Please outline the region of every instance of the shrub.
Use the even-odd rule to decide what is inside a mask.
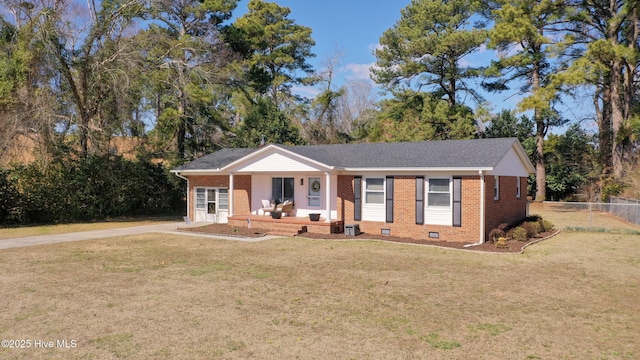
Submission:
[[[496,248],[507,248],[508,246],[507,239],[504,237],[500,237],[496,240],[495,244]]]
[[[22,223],[44,223],[93,220],[102,218],[146,214],[170,213],[182,208],[183,185],[162,166],[143,159],[133,161],[117,156],[92,156],[80,159],[63,159],[52,162],[44,169],[35,164],[17,166],[9,171],[9,178],[0,171],[0,224],[7,213],[5,203],[11,204],[16,217]],[[10,198],[12,187],[19,196],[19,202]],[[10,184],[2,179],[13,179]]]
[[[543,231],[546,232],[550,231],[553,229],[554,225],[553,223],[547,220],[542,220],[541,223],[542,223]]]
[[[522,227],[517,227],[513,229],[512,228],[511,235],[512,239],[519,241],[527,241],[528,239],[528,233],[526,229]]]
[[[536,236],[543,232],[543,227],[541,222],[539,221],[533,221],[535,222],[530,222],[531,226],[534,230],[535,234],[534,236]]]
[[[540,226],[538,222],[534,222],[524,222],[519,226],[525,229],[529,238],[535,237],[539,234],[540,230]]]
[[[503,237],[505,236],[505,232],[504,230],[499,228],[495,228],[490,231],[489,236],[490,240],[495,243],[496,242],[498,238]]]
[[[539,215],[533,214],[535,215],[531,215],[523,219],[522,222],[536,222],[541,220],[543,218]]]
[[[0,224],[5,223],[12,223],[18,221],[21,198],[20,194],[16,188],[13,179],[8,175],[10,175],[9,171],[0,169]]]

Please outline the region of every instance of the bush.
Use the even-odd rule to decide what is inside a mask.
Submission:
[[[495,242],[496,249],[497,248],[508,248],[508,243],[506,238],[504,237],[499,237]]]
[[[545,232],[551,231],[553,229],[554,225],[553,223],[547,220],[542,220],[541,222],[544,233]]]
[[[541,222],[539,221],[534,221],[529,223],[533,229],[535,233],[534,237],[535,236],[538,236],[542,231],[543,233],[543,227]]]
[[[112,217],[147,214],[167,213],[177,211],[182,207],[183,189],[182,184],[172,176],[163,167],[145,160],[133,161],[117,156],[95,156],[77,160],[60,160],[52,163],[44,170],[33,164],[27,166],[21,165],[9,171],[15,179],[15,188],[21,199],[19,207],[15,212],[20,214],[22,223],[50,223],[54,222],[83,221]],[[2,211],[5,191],[0,192],[0,216]],[[5,177],[0,174],[0,188]]]
[[[538,222],[537,221],[533,222],[524,222],[519,226],[525,229],[527,233],[527,236],[531,238],[535,237],[539,234],[540,230],[540,226]]]
[[[535,215],[531,215],[523,219],[522,222],[536,222],[541,220],[543,218],[539,215],[533,214]]]
[[[522,227],[517,227],[511,230],[511,237],[513,240],[522,241],[527,241],[528,239],[528,233],[526,229]]]
[[[0,169],[0,224],[7,224],[19,221],[19,211],[21,202],[21,198],[20,194],[16,188],[13,180],[10,176],[10,171]]]
[[[505,236],[505,232],[504,230],[499,228],[495,228],[490,231],[489,236],[490,240],[495,243],[496,242],[498,238],[503,237]]]

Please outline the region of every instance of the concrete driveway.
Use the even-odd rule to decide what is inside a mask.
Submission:
[[[195,236],[229,240],[253,242],[266,240],[277,236],[267,236],[259,238],[244,238],[197,234],[177,231],[177,227],[193,227],[205,225],[204,223],[192,223],[188,225],[183,222],[168,223],[140,226],[118,228],[112,229],[89,231],[67,233],[61,234],[33,236],[0,240],[0,250],[19,247],[23,247],[74,241],[97,239],[135,235],[150,233],[166,233],[187,236]]]

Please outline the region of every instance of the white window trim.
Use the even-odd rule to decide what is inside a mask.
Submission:
[[[452,177],[427,177],[425,186],[426,194],[425,204],[426,208],[437,209],[446,209],[453,208],[452,203],[453,205],[452,186],[453,188]],[[443,206],[429,205],[429,193],[445,193],[443,192],[431,192],[429,189],[431,180],[443,180],[446,179],[449,181],[449,189],[447,193],[449,194],[449,206]]]
[[[500,182],[499,184],[500,177],[498,176],[494,176],[494,200],[499,200],[500,198]]]
[[[195,204],[194,209],[199,210],[205,210],[207,205],[207,201],[206,188],[202,187],[197,187],[194,189],[195,197]],[[203,196],[203,200],[202,204],[199,204],[198,200],[198,193],[200,193],[201,191]]]
[[[363,192],[362,196],[363,198],[363,205],[370,207],[385,207],[385,203],[384,199],[386,199],[386,178],[383,176],[371,176],[363,178],[363,184],[362,188]],[[382,179],[382,190],[367,190],[367,183],[369,179]],[[367,192],[378,193],[382,193],[383,200],[382,203],[371,203],[367,202]]]
[[[199,210],[208,210],[208,203],[212,203],[216,204],[216,209],[223,211],[228,211],[229,203],[227,204],[227,208],[220,208],[220,196],[221,190],[226,191],[227,197],[229,193],[228,190],[230,189],[223,187],[194,187],[195,197],[195,204],[194,209]],[[204,191],[204,202],[202,207],[198,206],[198,201],[197,196],[199,191]],[[208,194],[208,190],[215,190],[215,194],[216,194],[214,199],[209,199]],[[228,203],[230,200],[228,197]]]
[[[519,199],[521,198],[521,179],[518,175],[518,177],[516,177],[516,198]]]
[[[307,180],[307,206],[310,208],[321,208],[322,206],[322,191],[323,187],[322,178],[315,176],[313,177],[308,177]],[[310,188],[310,187],[312,183],[312,179],[315,180],[319,181],[320,185],[320,188],[319,195],[315,196],[310,195],[309,193],[311,189]],[[319,200],[318,205],[311,205],[311,200],[312,198],[316,199],[317,198]]]
[[[386,174],[376,173],[374,174],[370,174],[362,177],[361,195],[362,203],[361,213],[362,221],[385,222],[386,218],[386,201],[383,200],[386,199]],[[382,191],[376,191],[382,193],[383,203],[366,203],[367,187],[367,181],[370,179],[382,179],[383,182]]]
[[[425,198],[424,205],[425,211],[424,215],[425,219],[425,225],[432,225],[453,226],[453,175],[427,174],[425,177]],[[449,206],[429,206],[429,189],[430,181],[435,179],[449,179]]]

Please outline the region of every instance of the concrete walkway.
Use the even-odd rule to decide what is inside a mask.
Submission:
[[[154,233],[165,233],[186,236],[195,236],[237,241],[256,242],[276,238],[278,236],[266,236],[258,238],[245,238],[209,235],[197,234],[177,231],[177,228],[193,227],[205,225],[204,223],[192,223],[187,225],[183,222],[174,222],[172,223],[167,223],[141,226],[127,227],[111,229],[88,231],[48,235],[32,236],[8,239],[0,239],[0,250],[5,249],[59,243],[64,242],[79,241],[97,239]]]

